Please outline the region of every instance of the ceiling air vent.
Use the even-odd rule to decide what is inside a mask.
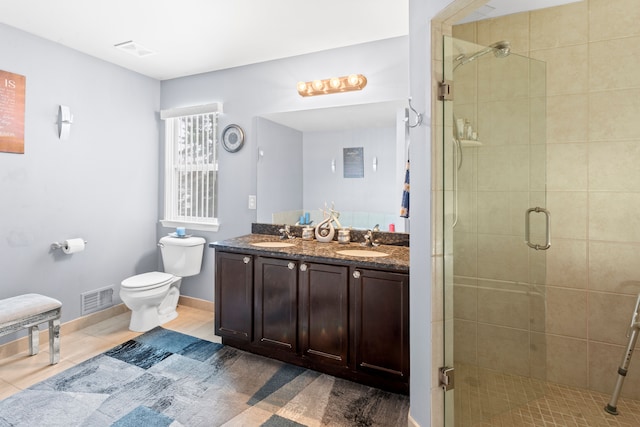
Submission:
[[[107,308],[113,305],[113,296],[114,290],[113,286],[107,287],[87,292],[81,294],[81,316],[88,314]]]
[[[130,40],[125,42],[120,43],[113,45],[117,48],[128,53],[138,57],[143,57],[157,53],[135,42]]]

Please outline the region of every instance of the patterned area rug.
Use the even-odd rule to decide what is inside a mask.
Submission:
[[[16,394],[0,402],[0,426],[120,426],[124,427],[155,426],[261,426],[270,427],[323,426],[406,426],[409,403],[408,397],[387,392],[252,354],[233,348],[158,327],[136,338]]]

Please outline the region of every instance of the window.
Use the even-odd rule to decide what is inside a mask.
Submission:
[[[161,118],[165,119],[165,181],[164,218],[161,222],[166,227],[184,226],[191,229],[215,231],[218,229],[217,211],[217,178],[218,164],[217,155],[218,115],[221,109],[217,103],[205,106],[161,111]]]

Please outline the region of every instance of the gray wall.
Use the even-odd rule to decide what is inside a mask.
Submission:
[[[272,223],[272,213],[286,210],[298,210],[303,208],[303,182],[302,175],[303,161],[303,133],[294,129],[278,124],[266,119],[258,117],[256,121],[256,143],[258,151],[257,170],[257,195],[259,196],[257,214],[257,222],[264,223]]]
[[[304,208],[319,213],[318,209],[334,202],[336,210],[348,212],[397,213],[398,222],[402,190],[402,186],[396,186],[395,176],[396,166],[395,158],[396,152],[396,128],[378,127],[374,128],[321,132],[305,132],[304,140]],[[344,178],[343,148],[363,147],[364,178]],[[377,170],[373,172],[373,157],[377,157]],[[335,160],[336,168],[335,172],[331,171],[331,160]],[[341,221],[344,228],[352,225]],[[368,224],[366,228],[372,228],[375,224]]]
[[[406,36],[380,41],[256,64],[165,81],[161,83],[162,90],[161,105],[162,109],[204,104],[216,101],[224,102],[224,113],[220,117],[220,128],[232,123],[238,124],[244,129],[246,136],[244,147],[235,154],[220,150],[218,192],[220,229],[216,232],[193,232],[210,241],[214,241],[250,233],[251,223],[256,221],[256,211],[248,209],[247,198],[257,192],[257,140],[256,117],[271,113],[366,103],[392,101],[406,97],[408,84],[408,46]],[[296,82],[305,81],[360,72],[368,78],[368,86],[362,91],[325,96],[303,98],[297,93]],[[206,248],[202,274],[197,276],[185,278],[181,290],[181,294],[213,301],[214,290],[213,250]],[[171,230],[158,226],[158,236],[162,235]]]
[[[0,299],[32,291],[60,299],[63,304],[62,322],[80,317],[80,293],[114,284],[116,301],[119,283],[129,275],[157,268],[156,243],[158,160],[158,112],[160,103],[160,83],[78,52],[0,24],[0,69],[26,76],[25,154],[0,153]],[[88,241],[85,252],[64,256],[60,250],[50,251],[50,243],[80,236]],[[69,106],[74,117],[69,140],[59,140],[57,133],[57,109],[60,104]],[[8,335],[4,341],[16,338]]]

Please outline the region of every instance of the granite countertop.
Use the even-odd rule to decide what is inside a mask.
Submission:
[[[365,247],[358,243],[341,244],[335,241],[327,243],[322,243],[315,240],[304,240],[298,238],[282,240],[277,236],[262,234],[249,234],[243,236],[210,243],[210,247],[227,251],[302,260],[347,265],[352,265],[356,264],[361,267],[366,267],[405,272],[409,272],[409,247],[403,246],[386,245],[382,244],[375,247]],[[389,256],[379,257],[346,256],[336,253],[342,250],[367,250],[385,253]],[[252,243],[258,242],[285,242],[294,244],[294,246],[281,248],[274,248],[253,246]]]

